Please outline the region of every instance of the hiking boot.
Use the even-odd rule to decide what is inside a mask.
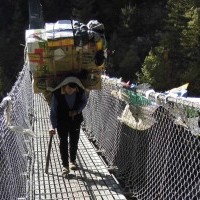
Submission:
[[[70,169],[73,170],[77,170],[78,168],[78,163],[77,165],[76,161],[72,161],[74,162],[70,162]]]
[[[63,167],[62,172],[62,176],[65,177],[69,174],[69,167]]]

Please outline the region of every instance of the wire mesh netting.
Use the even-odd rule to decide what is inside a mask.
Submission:
[[[124,192],[138,199],[152,200],[153,199],[172,200],[182,199],[189,200],[200,199],[200,136],[199,138],[200,128],[199,117],[200,105],[192,102],[186,102],[177,98],[171,101],[161,97],[159,101],[155,98],[149,100],[141,93],[137,93],[133,91],[128,91],[119,86],[115,80],[108,79],[103,81],[103,89],[100,91],[91,91],[89,97],[87,107],[84,111],[85,125],[88,137],[92,138],[107,161],[110,166],[115,169],[115,175],[123,186]]]
[[[138,199],[152,200],[153,199],[161,199],[165,200],[178,199],[191,200],[200,199],[200,127],[200,122],[199,118],[200,108],[199,104],[176,98],[172,99],[168,98],[153,98],[151,94],[148,99],[143,95],[146,93],[145,89],[136,92],[126,90],[114,79],[103,79],[103,86],[102,90],[90,92],[88,103],[84,111],[85,127],[89,138],[93,139],[110,167],[113,167],[115,175],[120,182],[124,189],[124,192]],[[7,96],[2,102],[0,106],[0,118],[1,122],[0,143],[0,167],[1,171],[0,176],[0,199],[4,200],[23,199],[31,199],[31,190],[33,167],[34,160],[32,131],[33,109],[32,101],[33,97],[31,82],[31,77],[27,66],[25,65],[10,93]]]
[[[29,192],[29,188],[31,173],[31,169],[33,160],[32,149],[32,140],[31,133],[30,129],[31,129],[32,99],[31,78],[27,66],[24,66],[23,70],[20,73],[18,79],[13,87],[11,91],[6,98],[5,97],[0,105],[0,122],[1,126],[0,131],[0,183],[0,200],[11,200],[23,198],[28,198]]]

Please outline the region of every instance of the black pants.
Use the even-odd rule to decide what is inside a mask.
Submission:
[[[75,120],[71,120],[66,124],[60,124],[57,129],[60,141],[60,152],[63,166],[66,167],[70,166],[69,165],[69,157],[71,162],[72,162],[76,160],[76,157],[78,148],[78,144],[80,133],[80,123]],[[68,145],[69,143],[69,147]]]

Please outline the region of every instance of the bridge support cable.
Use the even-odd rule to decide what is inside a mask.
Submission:
[[[41,5],[39,0],[29,0],[29,29],[42,29],[44,26],[44,21],[43,16],[42,5]]]

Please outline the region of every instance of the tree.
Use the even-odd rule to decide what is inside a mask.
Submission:
[[[108,50],[115,52],[109,60],[109,66],[111,66],[116,76],[121,76],[125,79],[130,79],[135,80],[137,71],[139,75],[140,81],[150,81],[157,89],[164,90],[181,84],[186,81],[190,81],[190,84],[197,92],[199,72],[198,67],[200,62],[199,43],[199,16],[200,0],[184,0],[180,1],[176,0],[112,0],[108,1],[104,0],[99,1],[97,0],[47,0],[40,0],[43,7],[44,18],[45,22],[55,22],[62,19],[75,18],[86,24],[90,19],[95,19],[104,24]],[[25,44],[24,37],[24,33],[28,26],[28,1],[22,0],[2,0],[0,7],[1,24],[0,37],[1,59],[0,64],[1,70],[0,83],[3,76],[10,80],[15,80],[17,73],[23,65],[24,53],[24,47],[19,44]],[[190,80],[192,76],[195,80]],[[155,70],[160,71],[157,74]]]
[[[145,59],[142,70],[142,74],[139,75],[140,79],[143,80],[149,81],[155,89],[166,90],[181,84],[181,75],[187,67],[187,60],[185,56],[185,50],[182,45],[181,40],[182,32],[186,29],[187,25],[188,18],[184,15],[188,5],[186,0],[181,2],[174,0],[169,0],[167,6],[168,12],[168,16],[165,21],[165,25],[160,35],[160,41],[158,46],[152,49],[154,53],[149,54],[151,55]],[[152,73],[152,68],[154,72],[156,69],[159,73]],[[163,76],[160,72],[163,70]],[[152,67],[148,66],[152,63]],[[154,59],[155,65],[153,62]],[[173,75],[176,74],[176,76]]]
[[[122,77],[126,79],[131,77],[134,81],[136,78],[136,72],[140,71],[142,63],[143,63],[146,55],[148,55],[150,49],[158,43],[158,39],[155,39],[156,34],[162,26],[160,25],[163,23],[163,19],[166,14],[163,10],[163,1],[156,2],[152,3],[131,1],[131,3],[127,3],[121,8],[121,12],[119,16],[119,21],[118,25],[114,31],[113,37],[111,39],[109,44],[111,49],[115,49],[115,55],[113,60],[115,68],[119,73]]]
[[[150,51],[149,54],[145,59],[141,69],[142,73],[138,73],[138,81],[141,83],[148,83],[153,86],[156,90],[163,91],[167,90],[168,88],[168,67],[164,61],[163,56],[164,49],[162,47],[158,47],[153,50]]]
[[[190,94],[192,95],[197,94],[195,95],[200,95],[199,87],[200,83],[200,67],[199,69],[200,61],[200,7],[194,7],[194,5],[189,9],[187,10],[185,14],[189,19],[188,23],[187,24],[187,29],[184,30],[182,34],[182,46],[184,47],[186,54],[187,63],[187,67],[181,77],[183,81],[188,82],[190,83],[189,88]]]

